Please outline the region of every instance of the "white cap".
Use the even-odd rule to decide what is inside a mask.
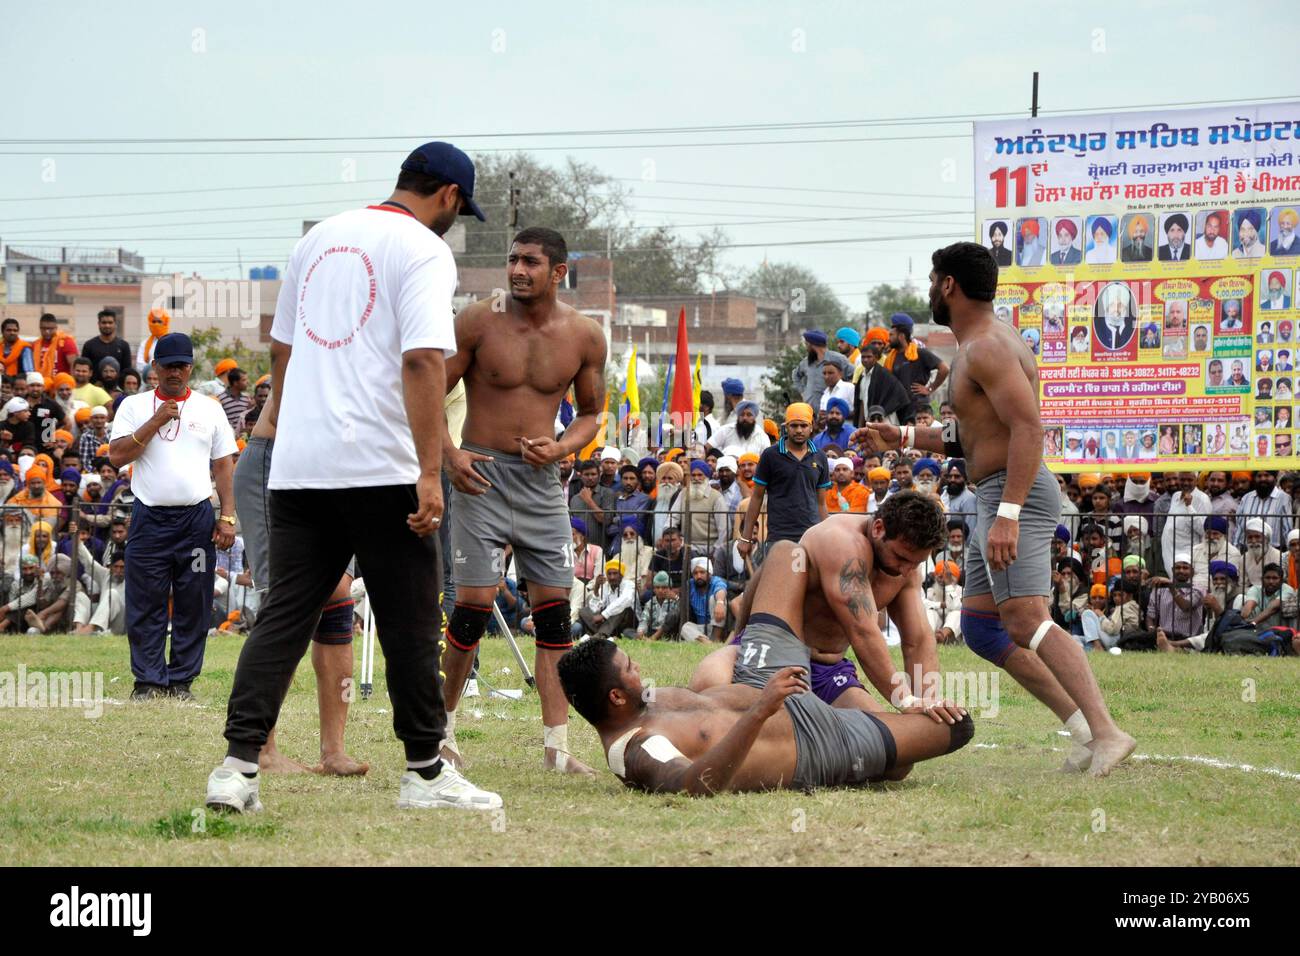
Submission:
[[[29,385],[45,386],[44,377],[39,371],[31,371],[26,374],[26,380]]]
[[[611,446],[603,448],[600,455],[600,461],[621,461],[622,455],[618,448]]]
[[[691,562],[691,571],[701,568],[705,569],[707,573],[712,574],[712,564],[710,558],[701,556],[694,558]]]
[[[837,468],[841,466],[847,466],[852,472],[853,466],[853,462],[851,458],[845,457],[839,457],[831,460],[829,463],[832,472]]]
[[[738,463],[735,457],[728,455],[720,457],[717,461],[715,471],[726,468],[734,472],[738,470]]]
[[[1262,518],[1255,517],[1246,521],[1245,528],[1247,532],[1265,533],[1265,524]]]
[[[23,397],[12,397],[4,406],[4,412],[6,416],[30,410],[28,402]]]
[[[1300,539],[1300,528],[1292,529],[1288,534],[1286,540],[1288,545],[1292,542]]]
[[[105,406],[98,405],[91,408],[91,416],[93,417],[97,415],[103,415],[107,418],[108,412]]]
[[[1191,555],[1187,552],[1177,552],[1174,557],[1174,563],[1177,564],[1182,563],[1191,564]]]

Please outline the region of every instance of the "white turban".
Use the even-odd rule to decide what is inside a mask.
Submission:
[[[691,571],[693,572],[698,569],[703,568],[708,574],[712,575],[712,565],[711,560],[707,557],[702,556],[694,558],[691,562]]]
[[[1137,515],[1129,515],[1124,518],[1122,527],[1125,535],[1133,528],[1137,528],[1141,536],[1145,537],[1148,532],[1148,526],[1145,518]]]
[[[1265,533],[1265,525],[1263,519],[1259,518],[1252,518],[1246,521],[1245,528],[1247,532]]]

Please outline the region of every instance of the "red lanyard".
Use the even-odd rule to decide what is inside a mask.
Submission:
[[[181,420],[180,416],[183,412],[184,405],[192,393],[187,387],[187,392],[179,401],[178,417],[172,422],[175,426],[170,435],[164,434],[161,428],[157,434],[162,441],[174,442],[179,435],[181,426]],[[155,415],[159,407],[158,394],[157,389],[153,392],[154,411]]]

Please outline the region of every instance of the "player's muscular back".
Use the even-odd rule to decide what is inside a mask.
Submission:
[[[1006,467],[1010,432],[976,379],[975,368],[983,375],[991,367],[997,368],[997,374],[1024,374],[1032,387],[1036,402],[1038,391],[1038,370],[1032,355],[1013,327],[992,320],[979,335],[962,344],[952,365],[951,382],[951,398],[959,423],[961,444],[967,456],[968,472],[972,484]]]
[[[463,377],[467,400],[467,417],[462,440],[475,444],[517,454],[519,449],[518,437],[552,436],[559,404],[589,355],[594,338],[604,338],[597,324],[565,304],[556,303],[548,317],[540,322],[529,320],[512,301],[505,312],[494,312],[487,300],[469,306],[458,324],[458,348],[469,352]]]

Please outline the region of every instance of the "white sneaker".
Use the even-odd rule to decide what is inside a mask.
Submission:
[[[234,769],[222,766],[213,770],[208,779],[205,806],[219,810],[233,810],[239,812],[259,812],[264,810],[259,798],[259,777],[250,779]]]
[[[487,811],[501,809],[504,803],[499,795],[476,787],[444,760],[441,772],[432,780],[426,780],[414,771],[408,771],[401,777],[398,803],[398,809],[428,808],[450,808]]]

